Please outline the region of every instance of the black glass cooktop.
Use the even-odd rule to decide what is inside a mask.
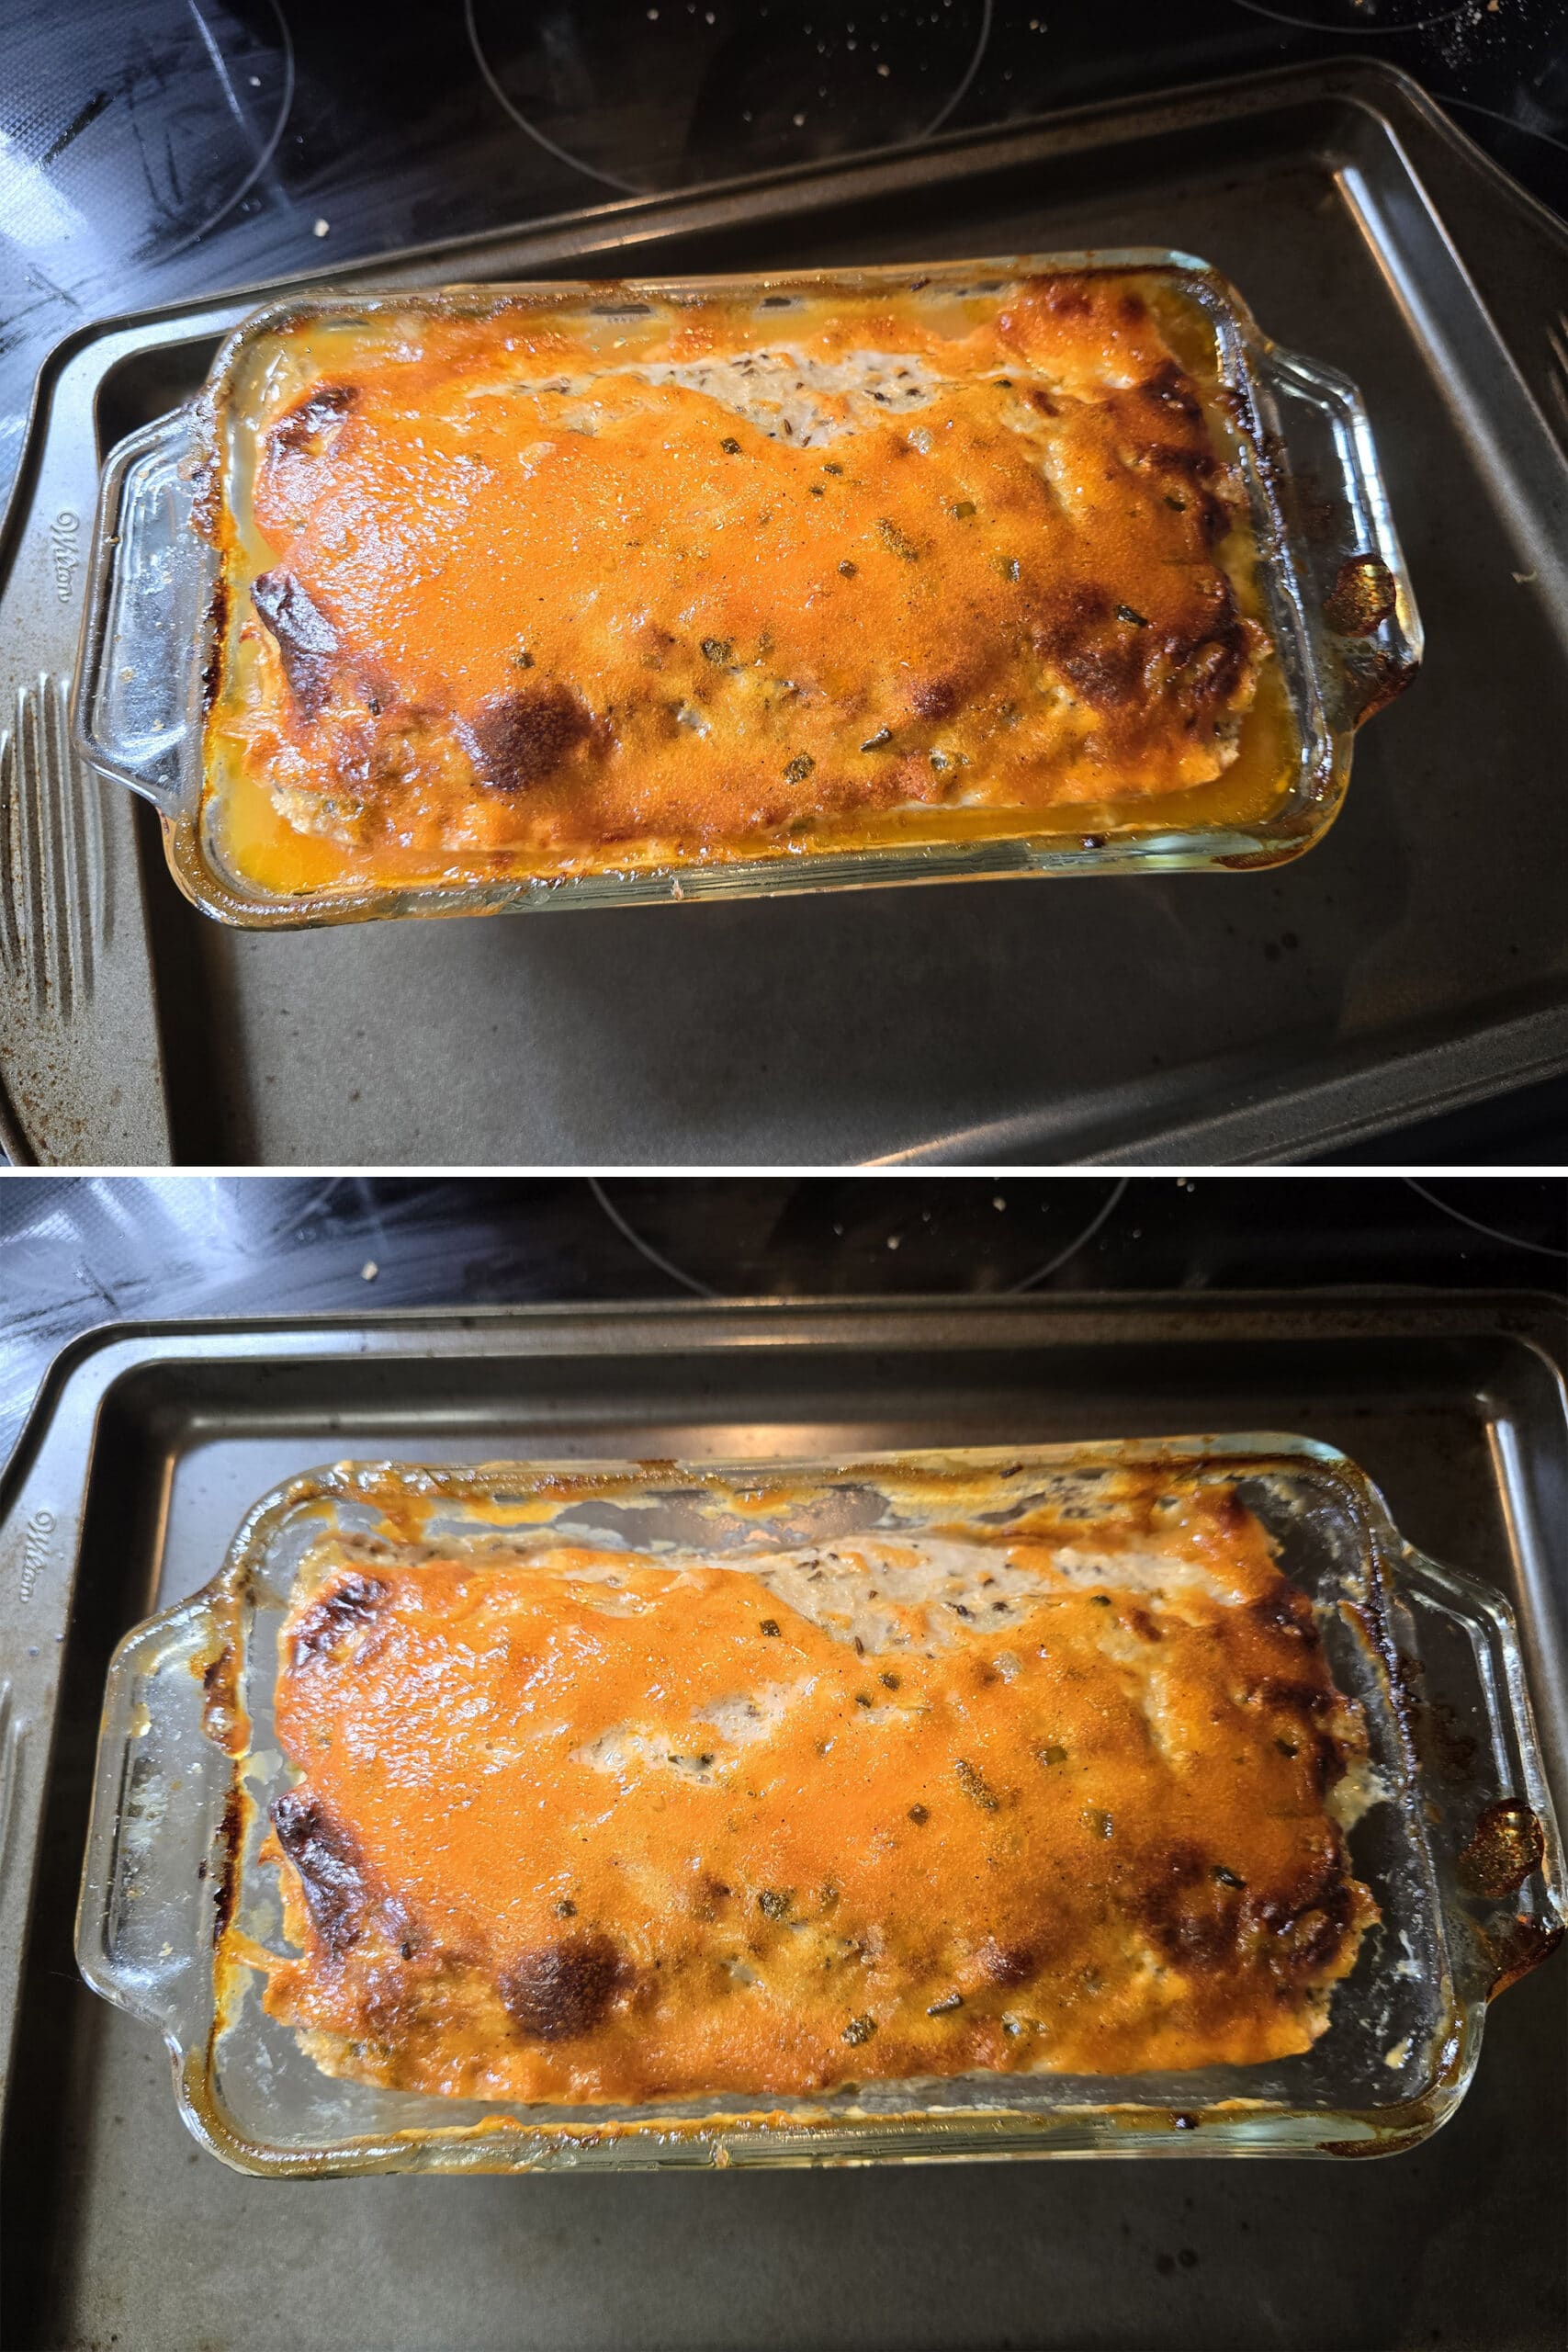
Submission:
[[[1505,167],[1568,216],[1568,7],[1545,0],[1188,0],[1177,8],[1141,0],[6,0],[0,10],[0,508],[15,479],[37,367],[62,336],[95,317],[653,191],[1347,51],[1385,58],[1412,73]],[[1546,1161],[1568,1148],[1568,1082],[1517,1096],[1506,1119],[1469,1114],[1409,1139],[1408,1156]]]
[[[1148,0],[408,0],[395,6],[344,0],[8,0],[0,14],[0,500],[13,480],[33,375],[48,348],[84,319],[572,209],[616,195],[673,187],[1345,51],[1384,56],[1413,73],[1495,156],[1547,201],[1568,212],[1568,12],[1552,0],[1189,0],[1177,9]]]
[[[1092,1295],[1361,1285],[1524,1289],[1568,1299],[1568,1184],[1562,1180],[1325,1177],[1121,1178],[1086,1174],[1078,1178],[603,1179],[34,1178],[0,1184],[0,1465],[52,1356],[85,1329],[116,1319],[343,1313],[414,1306],[461,1306],[700,1296],[947,1295],[1051,1290]]]

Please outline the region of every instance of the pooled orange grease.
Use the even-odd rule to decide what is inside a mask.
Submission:
[[[337,1857],[324,1907],[286,1863],[288,1930],[304,1956],[274,1962],[265,2000],[332,2073],[470,2097],[589,2102],[728,2092],[788,2095],[867,2079],[1040,2069],[1112,2073],[1261,2061],[1307,2048],[1375,1907],[1352,1878],[1322,1792],[1362,1744],[1357,1713],[1335,1695],[1309,1614],[1291,1607],[1257,1522],[1212,1491],[1182,1505],[1175,1548],[1210,1571],[1226,1600],[1194,1589],[1054,1589],[997,1626],[952,1621],[952,1645],[927,1656],[924,1612],[896,1611],[910,1644],[862,1656],[739,1569],[556,1548],[544,1558],[356,1566],[381,1588],[355,1604],[348,1566],[330,1571],[291,1611],[276,1701],[276,1736],[303,1779],[290,1801]],[[760,1736],[741,1743],[703,1712],[756,1693],[766,1713]],[[991,1539],[1051,1578],[1052,1541]],[[619,1728],[623,1748],[608,1770],[580,1752]]]
[[[301,582],[339,642],[325,707],[304,713],[249,596],[254,563],[231,573],[241,656],[212,721],[237,862],[276,888],[466,871],[558,873],[1003,831],[1055,806],[1134,802],[1226,782],[1234,798],[1266,800],[1280,774],[1278,695],[1257,706],[1258,741],[1232,764],[1235,729],[1254,707],[1267,639],[1257,620],[1243,494],[1200,402],[1212,397],[1172,352],[1194,329],[1153,281],[1093,274],[1026,281],[1000,302],[948,304],[949,332],[898,290],[776,314],[721,304],[592,342],[523,302],[484,320],[415,319],[400,347],[294,329],[288,411],[273,399],[250,508],[271,570]],[[581,393],[538,390],[552,375],[780,349],[822,362],[869,350],[917,358],[939,378],[934,398],[802,449],[697,390],[602,373]],[[309,433],[291,422],[321,389],[351,404]],[[843,417],[843,394],[816,391],[818,409]]]

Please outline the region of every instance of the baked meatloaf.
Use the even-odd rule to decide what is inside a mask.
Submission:
[[[558,876],[1036,831],[1067,808],[1086,824],[1234,777],[1244,797],[1278,781],[1279,695],[1260,692],[1269,676],[1235,399],[1219,385],[1213,330],[1191,298],[1157,272],[1079,269],[959,289],[942,277],[674,300],[602,288],[594,300],[499,295],[279,322],[251,347],[223,418],[224,636],[208,733],[208,772],[233,863],[277,888],[477,874]]]
[[[1156,1467],[1122,1479],[1116,1499],[1089,1519],[1043,1502],[1008,1525],[968,1523],[720,1555],[566,1543],[545,1530],[477,1550],[322,1544],[299,1589],[283,1633],[276,1735],[299,1781],[275,1802],[265,1854],[281,1871],[290,1953],[272,1960],[265,2000],[330,2074],[468,2098],[570,2103],[814,2093],[855,2081],[1048,2071],[1123,2075],[1278,2059],[1312,2044],[1376,1907],[1350,1871],[1341,1822],[1366,1749],[1359,1712],[1335,1690],[1308,1601],[1276,1567],[1265,1531],[1228,1487],[1165,1481]]]

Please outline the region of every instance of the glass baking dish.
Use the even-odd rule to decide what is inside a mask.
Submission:
[[[838,272],[632,283],[579,283],[285,299],[254,313],[226,340],[202,396],[117,446],[104,467],[72,707],[74,741],[92,765],[145,796],[160,812],[170,868],[185,894],[217,919],[249,927],[287,927],[393,915],[476,913],[1028,875],[1267,867],[1298,854],[1324,834],[1344,799],[1355,729],[1409,683],[1421,659],[1422,632],[1361,400],[1344,376],[1272,345],[1228,282],[1203,262],[1172,251],[1133,249]],[[959,839],[897,838],[849,848],[782,843],[774,854],[545,876],[482,870],[393,882],[355,879],[270,891],[245,876],[225,848],[221,795],[209,774],[204,719],[228,657],[238,597],[207,527],[216,483],[229,495],[229,426],[274,334],[304,322],[341,331],[400,315],[480,316],[520,299],[581,322],[622,321],[714,300],[752,302],[775,334],[793,300],[891,289],[922,303],[1003,294],[1021,275],[1092,271],[1155,276],[1213,354],[1204,404],[1212,430],[1240,468],[1258,555],[1259,609],[1276,647],[1273,729],[1261,783],[1229,807],[1213,785],[1115,802],[1079,802]]]
[[[292,1479],[254,1507],[213,1582],[121,1642],[108,1678],[78,1921],[77,1959],[94,1990],[164,2033],[183,2117],[199,2142],[239,2170],[271,2175],[858,2163],[1061,2154],[1379,2154],[1415,2146],[1451,2114],[1475,2072],[1487,2000],[1546,1957],[1562,1937],[1562,1864],[1510,1610],[1495,1594],[1403,1543],[1378,1492],[1343,1453],[1304,1438],[1261,1434],[1132,1443],[897,1454],[852,1464],[499,1464],[466,1469],[348,1464]],[[999,1524],[1046,1497],[1081,1511],[1111,1500],[1130,1467],[1156,1464],[1167,1477],[1234,1489],[1270,1532],[1281,1568],[1310,1598],[1334,1680],[1365,1712],[1371,1799],[1349,1830],[1351,1865],[1382,1909],[1309,2052],[1259,2065],[1114,2077],[1021,2073],[852,2086],[814,2098],[662,2100],[637,2107],[543,2107],[450,2099],[329,2078],[263,2008],[243,1939],[283,1950],[276,1878],[257,1858],[271,1800],[290,1783],[270,1730],[280,1627],[296,1576],[322,1535],[494,1550],[515,1530],[734,1555],[751,1545],[951,1523],[955,1507]]]

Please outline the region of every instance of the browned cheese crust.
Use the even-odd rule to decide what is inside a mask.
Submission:
[[[1247,506],[1217,386],[1168,288],[1122,273],[1024,279],[1003,297],[931,307],[904,289],[802,301],[774,314],[736,301],[699,303],[612,334],[519,300],[481,319],[415,316],[371,331],[282,331],[250,424],[254,480],[227,553],[236,636],[209,739],[234,854],[278,888],[456,873],[567,873],[787,854],[899,837],[961,839],[1040,821],[1050,809],[1148,799],[1215,784],[1235,763],[1269,643],[1258,615]]]
[[[1332,1795],[1366,1750],[1358,1711],[1336,1692],[1308,1603],[1276,1570],[1258,1523],[1223,1489],[1171,1491],[1153,1476],[1097,1523],[1057,1524],[1045,1509],[1005,1530],[957,1526],[931,1538],[863,1538],[731,1564],[547,1544],[513,1554],[321,1563],[287,1623],[276,1725],[299,1782],[275,1803],[269,1853],[282,1871],[292,1956],[273,1962],[265,1999],[331,2073],[465,2097],[574,2102],[812,2093],[853,2081],[1045,2071],[1121,2074],[1254,2063],[1306,2049],[1376,1907],[1350,1871]]]

